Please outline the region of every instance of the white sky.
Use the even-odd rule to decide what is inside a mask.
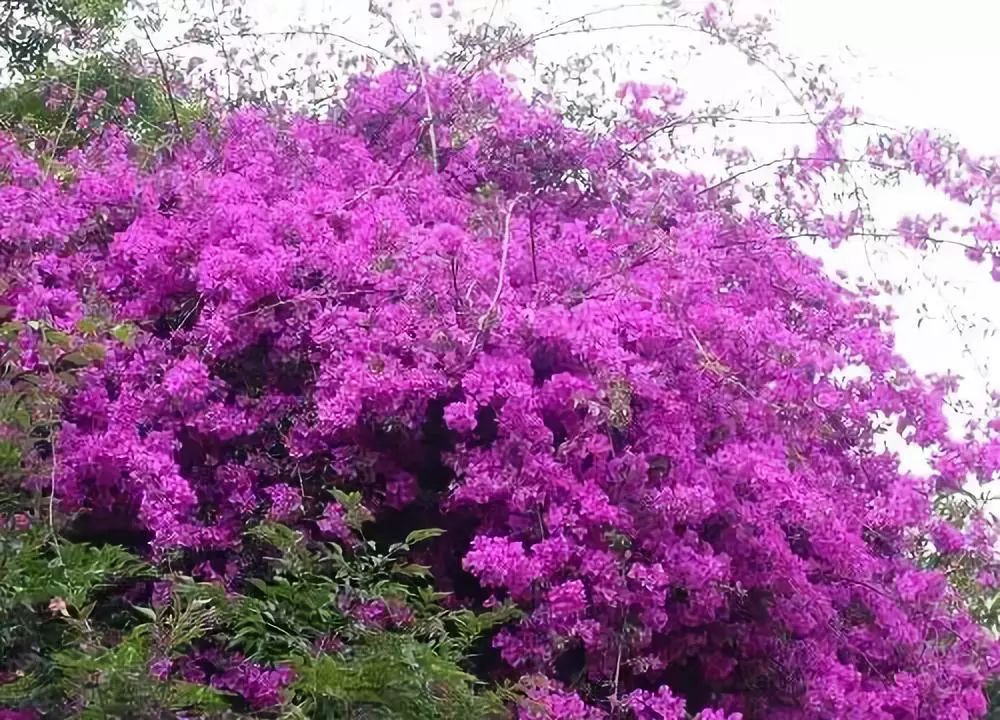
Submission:
[[[931,127],[953,134],[976,154],[1000,154],[1000,134],[995,131],[1000,105],[994,74],[1000,66],[1000,43],[995,42],[995,29],[1000,26],[1000,2],[989,0],[951,0],[946,4],[924,0],[735,0],[738,12],[774,12],[776,38],[783,51],[803,60],[827,62],[851,103],[862,106],[867,119],[899,127]],[[815,248],[831,264],[853,274],[911,282],[914,290],[892,302],[900,317],[896,327],[899,351],[922,373],[952,371],[964,377],[961,398],[984,409],[988,389],[1000,389],[1000,334],[984,338],[983,331],[1000,324],[1000,283],[990,280],[987,265],[972,265],[954,249],[944,250],[927,263],[891,244],[851,240],[836,252]],[[762,97],[781,104],[785,111],[796,112],[775,82],[730,51],[710,50],[700,58],[663,59],[672,50],[684,50],[693,42],[708,49],[703,40],[673,29],[627,30],[551,39],[537,45],[539,60],[561,61],[572,53],[587,52],[588,43],[607,57],[606,44],[611,43],[618,80],[668,81],[676,73],[692,99]],[[620,8],[602,15],[594,24],[613,25],[654,20],[656,2],[622,4],[612,0],[439,0],[382,0],[417,53],[430,59],[447,46],[448,13],[457,11],[462,21],[513,20],[526,32],[542,30],[553,22],[600,8]],[[245,0],[246,10],[262,32],[322,25],[359,41],[383,48],[384,34],[374,35],[367,0]],[[915,185],[872,194],[875,212],[891,228],[902,213],[932,214],[935,198]],[[746,136],[762,160],[780,156],[793,140],[795,130],[782,126],[751,126]],[[307,47],[275,37],[276,62],[294,64],[296,53]],[[932,310],[917,329],[917,307],[924,303]],[[432,18],[434,4],[443,8],[444,19]],[[700,9],[704,2],[696,0],[683,6]],[[761,112],[748,106],[743,112]]]

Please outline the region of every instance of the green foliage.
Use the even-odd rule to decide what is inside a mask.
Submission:
[[[55,145],[57,137],[59,149],[75,146],[97,133],[105,123],[111,122],[126,129],[142,145],[154,145],[173,133],[189,131],[194,124],[205,117],[205,106],[198,99],[171,98],[165,90],[162,79],[130,58],[105,52],[88,56],[72,62],[58,62],[43,67],[25,76],[19,81],[0,90],[0,127],[17,130],[24,137],[45,140],[45,145]],[[123,112],[123,105],[129,101],[135,105],[135,113]],[[78,119],[86,116],[86,127],[78,127]],[[49,102],[53,96],[61,98],[58,102]]]
[[[984,571],[996,573],[996,558],[983,558],[978,552],[964,552],[953,554],[942,554],[926,543],[921,548],[921,561],[925,567],[943,570],[964,606],[978,623],[992,632],[995,636],[1000,635],[1000,589],[994,585],[984,585],[980,580],[980,574]],[[963,489],[940,495],[935,502],[936,515],[960,529],[966,528],[976,517],[989,517],[987,508],[998,499],[988,492],[978,495]],[[985,720],[1000,720],[1000,680],[994,678],[985,689],[989,710]]]
[[[922,547],[921,561],[924,566],[944,571],[966,608],[981,625],[996,634],[1000,633],[1000,589],[984,586],[980,579],[982,571],[995,571],[996,558],[985,557],[979,552],[969,551],[947,554],[938,553],[929,543]],[[976,518],[988,516],[986,508],[994,501],[989,494],[977,495],[967,490],[958,490],[941,495],[935,501],[935,511],[939,517],[959,529],[967,528]]]
[[[0,307],[0,437],[0,617],[0,707],[29,705],[56,717],[99,718],[174,718],[177,710],[209,711],[229,706],[222,694],[210,688],[172,679],[160,682],[150,677],[150,664],[156,656],[191,648],[191,642],[210,626],[197,606],[187,606],[155,623],[139,623],[145,616],[122,601],[122,593],[153,577],[153,567],[116,544],[96,545],[68,541],[59,530],[70,521],[42,493],[25,491],[22,480],[52,473],[51,451],[62,394],[74,385],[79,371],[103,360],[107,342],[131,342],[134,329],[97,318],[83,318],[71,334],[39,321],[4,322],[10,311]],[[20,352],[20,338],[30,333],[40,363],[25,367]]]
[[[55,539],[47,527],[38,526],[23,532],[0,532],[0,574],[5,580],[0,586],[0,658],[21,658],[20,677],[14,684],[0,685],[0,701],[35,699],[47,704],[59,702],[61,686],[68,668],[100,665],[112,678],[127,658],[135,657],[134,643],[129,639],[110,650],[103,647],[111,629],[122,624],[127,611],[107,601],[111,588],[147,576],[150,568],[137,557],[114,545],[98,547]]]
[[[0,18],[0,57],[11,72],[27,75],[44,66],[50,54],[61,46],[71,50],[99,44],[116,29],[123,16],[125,0],[5,0]]]
[[[198,712],[200,717],[242,717],[231,695],[208,686],[189,683],[175,673],[151,675],[156,661],[176,662],[201,649],[214,648],[243,656],[264,667],[283,665],[295,669],[295,682],[287,689],[281,717],[421,720],[504,717],[511,690],[485,690],[469,669],[471,647],[481,636],[518,617],[518,610],[506,605],[485,613],[445,609],[440,603],[447,595],[433,590],[427,568],[409,560],[414,548],[442,533],[436,529],[420,530],[385,548],[365,539],[353,548],[311,540],[302,532],[278,524],[263,524],[253,529],[247,540],[272,549],[269,565],[248,578],[240,593],[174,573],[171,600],[163,607],[130,606],[120,602],[122,587],[153,577],[153,567],[113,544],[100,547],[56,540],[47,527],[41,525],[22,532],[0,532],[0,572],[6,580],[0,588],[0,658],[19,658],[15,680],[0,685],[0,703],[25,703],[75,718],[171,718],[179,711]],[[373,604],[390,609],[387,622],[369,622],[355,610]],[[359,517],[365,513],[359,504],[352,508]]]
[[[478,681],[462,667],[474,642],[492,629],[519,616],[517,610],[508,605],[480,615],[469,610],[448,611],[439,604],[446,595],[432,590],[428,568],[407,560],[414,547],[441,534],[441,530],[429,529],[411,532],[404,541],[380,549],[375,542],[363,541],[348,553],[336,543],[309,543],[303,533],[278,524],[263,524],[251,532],[254,538],[278,550],[269,579],[252,578],[242,596],[219,607],[231,629],[232,646],[259,660],[279,659],[297,669],[298,679],[293,689],[296,707],[303,717],[406,718],[490,717],[499,715],[504,705],[498,694],[477,692]],[[359,622],[350,610],[370,603],[383,604],[391,616],[406,617],[397,627],[382,629]],[[354,496],[341,497],[349,516],[363,514]],[[335,652],[322,649],[331,638],[341,649]]]
[[[137,627],[121,642],[106,648],[70,648],[56,654],[55,661],[59,672],[61,689],[81,708],[76,717],[82,720],[98,720],[104,718],[174,718],[176,711],[222,712],[228,707],[225,696],[212,688],[176,680],[160,681],[150,676],[150,665],[157,647],[158,636],[166,632],[170,638],[186,636],[185,632],[176,632],[178,627],[166,622],[158,626],[148,624]]]
[[[75,386],[78,372],[103,360],[108,341],[124,342],[118,337],[129,331],[129,326],[112,324],[98,318],[86,318],[80,321],[76,334],[69,334],[40,321],[9,321],[9,308],[0,307],[0,437],[0,512],[33,511],[37,517],[47,514],[40,496],[25,497],[20,484],[25,477],[46,475],[51,464],[50,451],[57,428],[62,393]],[[20,341],[26,336],[31,336],[32,343],[37,345],[39,364],[23,367]]]
[[[242,598],[229,604],[235,643],[251,657],[292,657],[309,652],[319,642],[333,633],[348,641],[371,635],[344,610],[371,602],[387,604],[390,614],[395,609],[410,618],[406,630],[457,662],[479,637],[501,624],[518,618],[518,611],[508,604],[478,615],[469,610],[445,610],[439,603],[448,595],[433,591],[428,567],[407,560],[413,547],[440,534],[440,530],[430,529],[412,532],[405,541],[381,550],[373,541],[364,541],[347,555],[339,545],[331,543],[308,544],[303,533],[278,524],[265,524],[253,529],[252,536],[279,550],[270,579],[251,578]]]
[[[7,612],[18,606],[34,606],[60,597],[70,608],[83,609],[94,594],[115,583],[117,579],[139,577],[147,573],[147,565],[133,555],[114,545],[95,547],[84,544],[61,542],[55,545],[44,527],[29,532],[6,534],[0,538],[0,571],[5,581],[0,587],[0,612]]]
[[[0,9],[0,66],[6,66],[9,75],[0,78],[0,127],[33,144],[41,159],[51,162],[61,150],[78,146],[102,133],[107,122],[125,128],[141,147],[156,150],[166,141],[186,132],[206,116],[206,104],[202,97],[180,96],[178,77],[165,77],[166,68],[143,56],[134,44],[123,46],[115,41],[125,18],[126,0],[5,0],[5,15]],[[168,91],[167,82],[176,85]]]
[[[342,654],[303,658],[295,665],[299,676],[295,689],[300,717],[412,720],[483,718],[505,717],[502,696],[475,692],[476,679],[461,669],[459,665],[427,644],[407,635],[380,633],[367,638],[349,651]]]

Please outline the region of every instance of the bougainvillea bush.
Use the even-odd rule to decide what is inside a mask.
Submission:
[[[627,86],[622,99],[633,112],[602,137],[571,129],[552,109],[527,103],[500,74],[400,69],[353,78],[342,108],[322,120],[249,108],[230,113],[152,159],[113,126],[57,160],[34,156],[12,137],[0,139],[0,249],[3,265],[5,389],[13,402],[4,446],[10,490],[24,508],[5,517],[5,572],[36,580],[4,584],[2,673],[10,717],[485,717],[555,718],[956,720],[985,716],[984,688],[1000,664],[996,640],[977,621],[948,573],[919,561],[928,547],[982,570],[970,583],[995,584],[993,533],[984,516],[951,526],[933,512],[932,498],[999,471],[998,423],[978,425],[956,441],[942,411],[950,382],[917,377],[893,350],[888,311],[843,286],[799,250],[761,202],[733,203],[743,181],[658,169],[643,143],[678,113],[673,89]],[[983,211],[968,253],[980,260],[995,252],[992,175],[982,164],[925,135],[886,138],[870,147],[871,161],[910,172]],[[832,220],[804,199],[840,166],[838,134],[850,116],[831,110],[781,182],[785,207],[835,240],[850,236],[849,219]],[[931,474],[908,473],[882,439],[889,428],[932,455]]]

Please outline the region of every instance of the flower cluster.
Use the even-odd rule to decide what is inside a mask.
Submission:
[[[447,530],[426,558],[440,586],[471,607],[512,599],[526,614],[492,639],[500,657],[487,672],[531,678],[520,711],[524,718],[599,718],[627,711],[637,718],[722,718],[920,720],[981,717],[983,683],[997,668],[997,646],[959,606],[944,575],[915,565],[913,550],[928,534],[948,553],[992,553],[987,533],[978,542],[934,520],[930,500],[936,491],[997,474],[997,426],[959,443],[949,436],[940,390],[911,372],[893,349],[886,310],[836,284],[760,211],[719,203],[708,179],[627,162],[622,150],[648,134],[660,115],[645,105],[605,138],[570,129],[553,111],[528,104],[497,75],[421,74],[405,68],[353,79],[342,112],[330,120],[274,118],[256,109],[233,113],[218,133],[206,129],[151,169],[139,166],[124,135],[108,128],[95,143],[66,157],[67,177],[54,179],[10,139],[0,139],[0,301],[22,322],[40,321],[71,334],[90,316],[136,327],[68,391],[50,479],[59,509],[87,527],[116,528],[140,550],[199,568],[225,567],[229,583],[254,561],[243,530],[266,516],[349,544],[353,518],[333,490],[360,492],[383,538],[430,525]],[[287,674],[242,662],[211,682],[259,707],[279,702]],[[978,177],[956,179],[945,157],[917,135],[908,141],[913,170],[957,195],[972,192]],[[897,419],[907,442],[935,452],[934,475],[909,474],[878,437],[885,417]],[[357,610],[371,624],[403,621],[374,604]],[[825,164],[804,167],[800,182],[820,183]],[[419,90],[423,82],[436,119],[427,122]],[[636,85],[628,90],[637,103],[651,96]],[[995,244],[996,226],[978,233]]]

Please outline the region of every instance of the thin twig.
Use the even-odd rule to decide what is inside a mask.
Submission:
[[[433,166],[435,174],[439,171],[438,149],[434,119],[434,110],[430,95],[427,76],[422,63],[418,57],[413,47],[407,40],[389,13],[381,8],[375,7],[375,12],[389,23],[393,32],[402,44],[406,53],[414,67],[419,74],[426,115],[424,120],[427,126]]]
[[[834,159],[817,157],[782,157],[743,169],[699,190],[697,195],[703,195],[731,183],[739,178],[766,168],[785,163],[792,163],[806,161],[834,161]],[[842,162],[842,160],[837,159],[837,161]]]
[[[487,331],[489,324],[496,314],[504,287],[509,254],[512,215],[517,204],[524,196],[519,194],[511,202],[505,215],[501,250],[501,254],[497,284],[488,309],[479,319],[477,323],[477,331],[470,348],[470,354],[474,352],[482,335]]]
[[[50,171],[55,161],[55,157],[63,134],[79,98],[83,66],[82,61],[78,66],[73,97],[55,137],[52,150],[50,154],[50,161],[44,169],[43,176],[43,182],[48,179]]]
[[[619,697],[620,683],[620,673],[622,661],[623,649],[625,640],[626,618],[627,617],[623,616],[621,629],[619,634],[618,641],[617,656],[613,682],[612,701],[612,706],[617,714],[617,709]]]
[[[331,37],[371,52],[388,60],[398,59],[379,49],[335,32],[320,30],[291,29],[284,31],[253,32],[251,31],[222,34],[225,37],[243,38],[248,37],[260,38],[277,36],[284,37],[299,35],[321,37]]]
[[[529,236],[533,282],[537,283],[539,278],[538,277],[537,258],[535,232],[534,215],[533,208],[529,215]]]
[[[516,205],[522,196],[517,196],[512,201],[506,213],[504,223],[504,233],[503,237],[498,282],[489,308],[486,314],[487,317],[496,311],[503,290],[509,253],[510,237],[510,228],[512,215]]]
[[[170,85],[169,73],[159,51],[154,43],[146,25],[143,22],[142,26],[144,33],[155,55],[161,73],[165,91],[167,95],[172,115],[178,135],[182,135],[182,128],[174,97]]]
[[[48,523],[56,555],[60,565],[64,565],[59,544],[58,534],[55,529],[55,523],[54,519],[55,513],[55,503],[57,466],[56,439],[54,433],[50,433],[50,444],[52,456],[52,463],[50,479],[50,492],[48,500]]]
[[[980,247],[953,240],[925,235],[919,239],[937,245],[949,245],[959,247],[965,250],[982,252],[985,256],[992,256],[996,254],[987,247]],[[867,231],[847,233],[846,237],[857,237],[871,239],[902,239],[902,234],[895,232],[876,232]],[[814,232],[801,233],[778,236],[781,240],[804,239],[820,239],[828,237],[822,233]],[[724,248],[729,246],[723,245],[715,248]]]
[[[619,156],[609,167],[609,169],[614,169],[621,165],[627,158],[633,156],[634,152],[641,146],[661,133],[670,131],[679,126],[691,122],[697,122],[697,118],[693,116],[688,116],[683,118],[673,118],[669,121],[658,126],[636,141],[629,147],[622,150]]]
[[[225,65],[227,88],[227,99],[231,104],[233,99],[232,92],[232,75],[230,59],[227,47],[221,29],[221,25],[215,3],[215,0],[210,0],[210,5],[216,28],[216,34],[219,40]]]
[[[415,62],[416,67],[420,76],[425,101],[426,121],[428,125],[432,159],[435,174],[439,171],[438,150],[434,122],[434,112],[428,88],[428,82],[423,66],[419,62]]]
[[[749,167],[743,169],[699,190],[697,194],[702,195],[710,192],[730,183],[743,176],[771,167],[785,163],[791,164],[807,162],[822,162],[834,165],[843,165],[849,167],[856,165],[862,165],[881,172],[900,173],[907,171],[905,167],[872,160],[865,157],[850,158],[846,157],[812,156],[787,156],[778,158]],[[855,182],[855,189],[860,189],[859,185]]]
[[[610,13],[616,13],[623,10],[643,8],[651,8],[662,9],[661,3],[638,2],[636,3],[624,3],[599,9],[559,21],[540,31],[532,34],[493,58],[490,60],[502,60],[533,44],[537,40],[564,34],[585,32],[589,29],[585,27],[561,33],[555,31],[575,23],[583,24],[587,19],[600,15]],[[480,68],[486,55],[480,55]],[[460,72],[464,71],[470,63],[467,63]]]
[[[620,155],[608,168],[613,169],[618,167],[640,147],[663,132],[668,132],[676,128],[691,125],[725,123],[761,124],[772,125],[806,125],[815,126],[811,120],[779,119],[774,119],[767,117],[742,116],[729,114],[707,113],[705,114],[693,114],[677,118],[673,118],[650,131],[644,136],[623,150]],[[863,121],[854,121],[845,127],[864,126],[877,127],[893,130],[895,129],[878,123]]]

